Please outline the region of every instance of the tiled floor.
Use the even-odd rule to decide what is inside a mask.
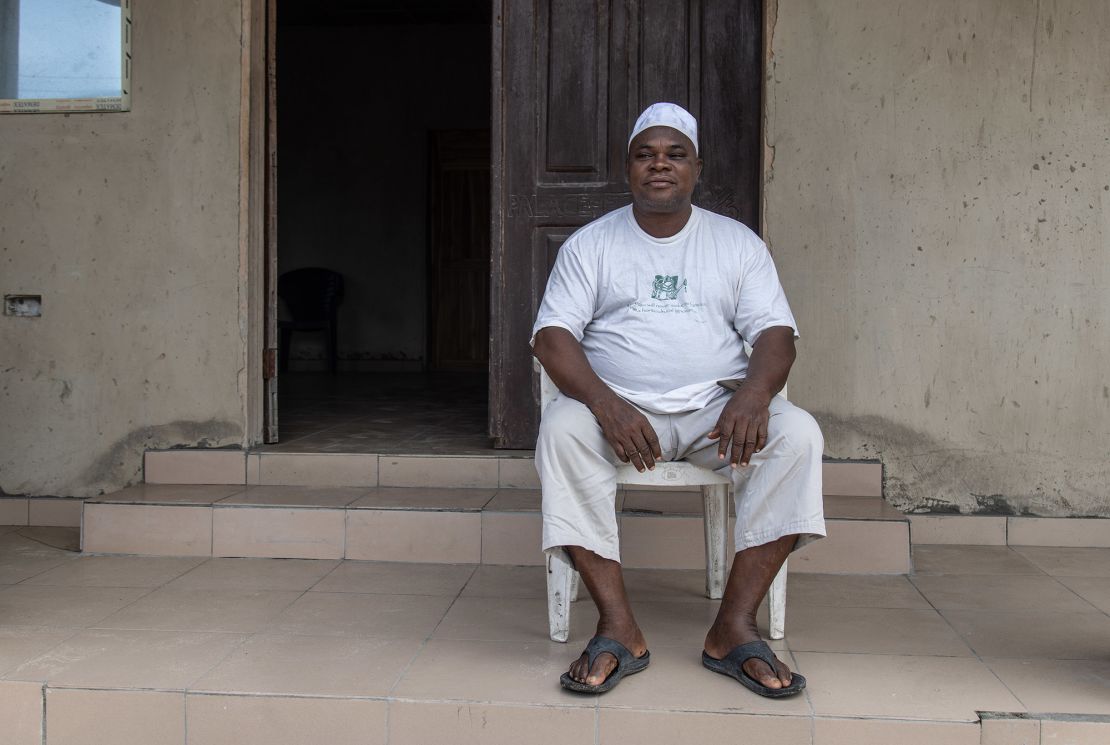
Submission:
[[[428,454],[488,454],[493,452],[487,433],[488,376],[480,373],[282,373],[279,391],[279,443],[261,448],[261,452]]]
[[[1037,739],[985,739],[981,742],[1110,742],[1110,617],[1107,613],[1110,549],[931,546],[915,549],[919,573],[910,576],[794,575],[788,587],[787,639],[775,645],[781,656],[810,679],[804,696],[782,701],[762,699],[699,666],[700,644],[717,604],[702,597],[702,571],[629,570],[626,581],[653,653],[652,667],[603,697],[580,697],[561,691],[556,680],[590,635],[596,615],[588,600],[575,604],[569,645],[547,641],[543,568],[301,560],[162,558],[79,555],[44,543],[32,532],[0,527],[0,713],[24,700],[33,710],[45,684],[49,745],[141,742],[275,744],[302,742],[364,743],[501,742],[619,743],[736,742],[738,727],[756,742],[832,743],[981,743],[978,712],[1033,712],[1037,731]],[[1041,739],[1045,731],[1066,734],[1062,739]]]

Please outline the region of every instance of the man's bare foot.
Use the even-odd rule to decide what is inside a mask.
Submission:
[[[709,656],[719,660],[724,658],[734,649],[743,644],[761,639],[754,622],[730,624],[728,628],[718,620],[707,634],[704,649]],[[777,690],[791,685],[792,674],[789,668],[776,657],[778,670],[772,671],[766,663],[756,658],[749,659],[743,664],[743,669],[746,674],[768,688]]]
[[[642,657],[647,650],[646,640],[633,618],[621,623],[607,621],[602,617],[597,626],[596,635],[612,639],[623,645],[636,657]],[[589,667],[588,655],[585,653],[571,664],[568,672],[572,679],[590,685],[599,685],[604,682],[617,665],[617,659],[607,651],[596,656],[592,671]]]

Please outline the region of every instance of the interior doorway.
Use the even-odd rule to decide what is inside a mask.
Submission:
[[[286,278],[279,282],[278,321],[284,332],[278,401],[278,443],[267,448],[309,451],[460,452],[490,448],[487,432],[489,324],[490,104],[491,4],[489,0],[319,0],[313,3],[278,2],[276,6],[277,275]],[[334,304],[334,346],[328,330],[295,315],[293,271],[308,268],[324,268],[338,277],[315,305]]]

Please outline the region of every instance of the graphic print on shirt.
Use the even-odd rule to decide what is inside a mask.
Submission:
[[[651,297],[655,299],[673,300],[677,299],[679,292],[685,289],[687,285],[687,280],[682,280],[681,285],[679,283],[679,277],[676,275],[655,275]]]

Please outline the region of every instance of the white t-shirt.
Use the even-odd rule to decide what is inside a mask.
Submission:
[[[779,325],[798,330],[768,251],[757,235],[738,221],[694,207],[688,223],[675,236],[657,239],[640,229],[629,206],[614,211],[574,232],[560,249],[533,330],[532,342],[540,329],[553,326],[566,329],[578,339],[593,370],[616,393],[643,408],[658,413],[676,413],[703,408],[720,390],[716,380],[745,377],[748,363],[744,342],[754,345],[763,330]]]

